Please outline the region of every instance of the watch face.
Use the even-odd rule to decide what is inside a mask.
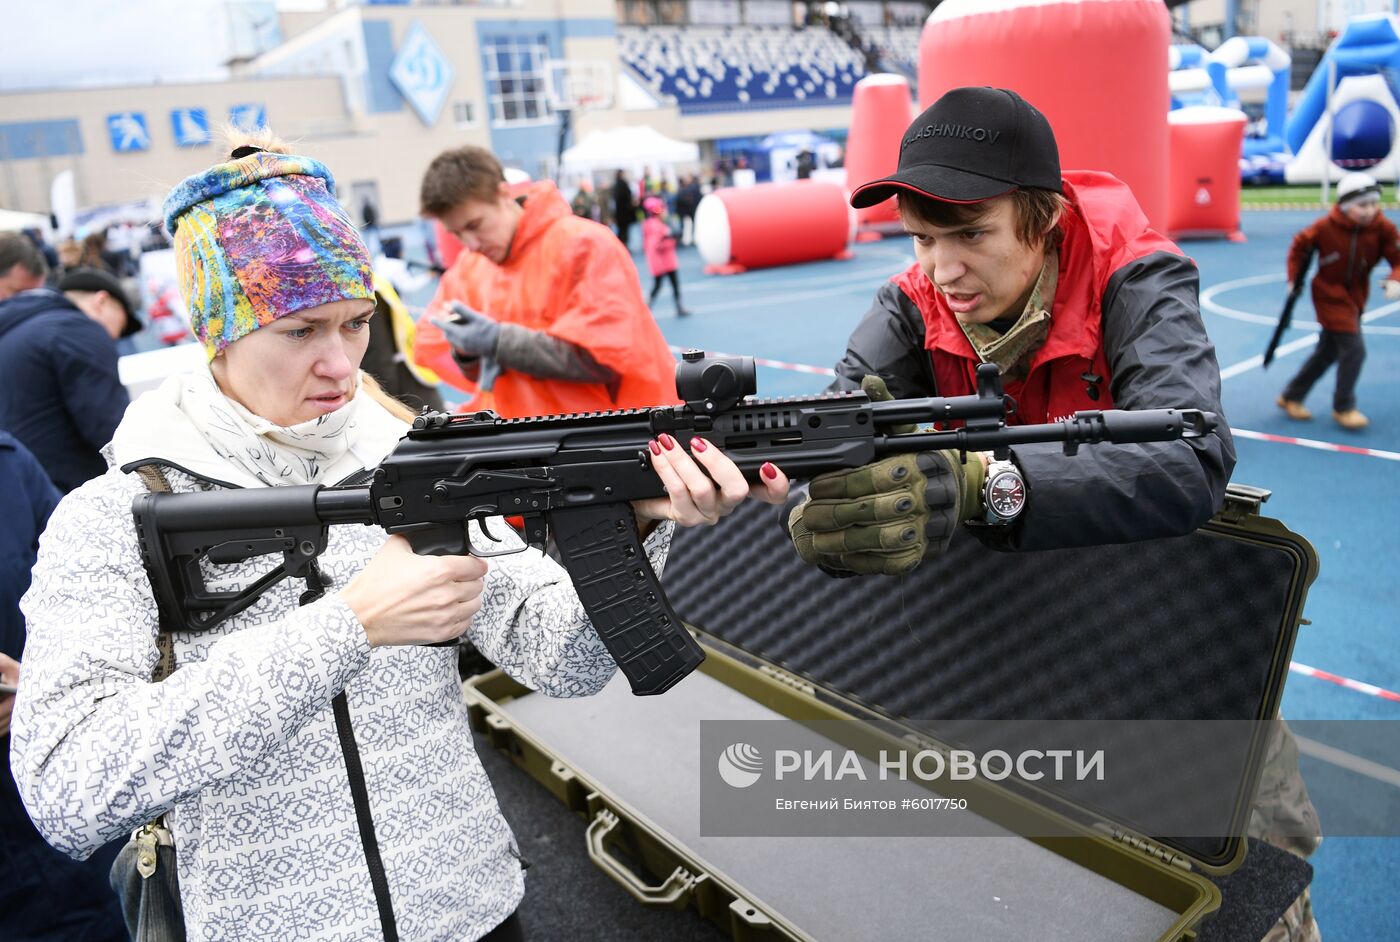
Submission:
[[[988,504],[993,513],[1005,519],[1014,518],[1023,509],[1025,502],[1025,487],[1021,476],[1016,472],[1001,471],[993,478],[988,489]]]

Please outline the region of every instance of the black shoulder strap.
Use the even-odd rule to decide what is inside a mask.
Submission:
[[[160,656],[152,676],[153,682],[159,683],[175,670],[175,658],[170,634],[163,624],[156,638]],[[155,464],[144,464],[134,470],[149,490],[156,493],[169,493],[172,489],[161,468]]]

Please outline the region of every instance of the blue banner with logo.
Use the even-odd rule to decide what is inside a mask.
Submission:
[[[389,71],[389,78],[425,124],[432,127],[440,113],[453,84],[455,73],[447,59],[425,29],[416,21],[410,29]]]

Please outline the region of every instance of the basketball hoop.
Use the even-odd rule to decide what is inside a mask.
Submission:
[[[545,62],[548,81],[547,96],[551,110],[564,113],[605,110],[611,107],[614,99],[614,71],[611,63],[605,60],[582,60],[558,59]]]
[[[615,84],[613,64],[606,60],[580,60],[561,59],[546,61],[547,99],[550,108],[559,118],[558,142],[555,157],[555,169],[556,183],[562,166],[563,155],[572,133],[576,114],[610,109],[613,105]]]

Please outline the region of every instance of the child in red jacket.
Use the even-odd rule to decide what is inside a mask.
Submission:
[[[662,285],[662,279],[668,277],[672,286],[678,316],[686,316],[690,313],[681,303],[680,288],[677,270],[676,237],[663,219],[666,209],[664,199],[653,195],[643,202],[643,207],[647,215],[643,225],[644,250],[649,268],[654,280],[648,303],[654,303]]]
[[[1292,420],[1308,420],[1313,416],[1302,402],[1312,387],[1335,362],[1338,366],[1332,416],[1346,430],[1360,430],[1370,422],[1357,407],[1355,391],[1365,354],[1360,321],[1368,299],[1371,271],[1384,258],[1393,268],[1383,286],[1387,301],[1400,300],[1400,237],[1395,226],[1381,215],[1380,184],[1366,173],[1348,173],[1338,184],[1336,205],[1331,212],[1294,236],[1288,259],[1288,279],[1295,283],[1313,250],[1318,254],[1318,270],[1312,281],[1312,298],[1322,332],[1315,350],[1275,401]]]

